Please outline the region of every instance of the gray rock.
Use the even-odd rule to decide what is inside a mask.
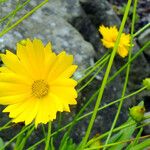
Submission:
[[[119,26],[120,24],[120,20],[117,16],[113,10],[111,5],[105,0],[100,0],[102,1],[96,0],[80,0],[80,2],[82,6],[86,13],[90,18],[95,25],[98,26],[102,24],[109,26],[114,25],[115,25]]]
[[[145,43],[149,41],[150,41],[150,28],[148,29],[146,29],[143,33],[142,32],[138,38],[138,43],[139,41],[140,46],[144,46]],[[144,49],[146,50],[144,51],[146,55],[147,54],[150,58],[150,47],[146,48],[148,49]]]
[[[34,38],[40,38],[45,44],[49,41],[51,41],[52,42],[54,51],[59,52],[64,49],[65,50],[69,53],[74,55],[75,59],[75,63],[79,65],[79,70],[82,70],[89,66],[90,61],[88,60],[94,56],[94,51],[92,45],[84,40],[80,33],[72,26],[63,19],[58,16],[54,15],[46,16],[41,13],[43,12],[39,10],[29,18],[23,21],[24,22],[20,24],[12,31],[11,31],[5,35],[1,38],[0,37],[0,42],[1,44],[0,49],[3,50],[7,48],[15,49],[15,44],[22,39],[29,38],[33,39]],[[43,18],[41,19],[38,18]]]
[[[148,124],[148,125],[144,127],[144,134],[149,135],[150,133],[150,118],[145,120],[144,119],[143,124]],[[150,112],[146,112],[144,115],[144,117],[146,117],[150,116]]]

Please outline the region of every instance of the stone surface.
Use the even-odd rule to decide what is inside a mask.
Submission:
[[[138,43],[139,41],[140,46],[144,46],[144,44],[150,40],[150,29],[149,28],[147,29],[142,33],[140,35],[138,38]],[[147,56],[148,54],[149,59],[150,57],[150,47],[148,47],[144,52]],[[150,59],[149,60],[150,62]]]

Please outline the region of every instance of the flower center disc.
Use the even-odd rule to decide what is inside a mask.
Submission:
[[[48,94],[49,86],[44,80],[38,80],[34,81],[34,83],[32,85],[32,92],[33,96],[38,97],[36,98],[41,98],[47,95]]]

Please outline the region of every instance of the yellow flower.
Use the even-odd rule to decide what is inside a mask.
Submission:
[[[5,105],[9,105],[2,112],[9,112],[9,117],[14,119],[12,121],[16,123],[21,122],[25,122],[26,125],[30,124],[33,121],[35,121],[35,127],[40,123],[44,123],[45,124],[49,121],[51,121],[56,118],[57,111],[63,112],[64,111],[70,112],[69,104],[76,104],[77,93],[75,89],[77,82],[70,78],[75,71],[77,67],[76,65],[72,65],[73,61],[73,55],[68,55],[63,51],[57,55],[51,50],[51,45],[49,42],[45,47],[40,39],[35,39],[31,42],[28,38],[24,44],[17,43],[17,53],[16,55],[10,52],[11,51],[6,51],[6,54],[1,54],[1,58],[5,66],[0,67],[0,104]]]
[[[103,45],[107,48],[113,48],[115,44],[118,34],[118,30],[117,30],[116,26],[110,27],[111,28],[107,27],[106,27],[102,25],[102,26],[99,27],[99,31],[102,35],[103,37],[102,41]],[[120,41],[117,52],[120,56],[124,58],[125,57],[128,55],[128,51],[130,44],[130,34],[128,34],[122,33],[120,40]]]

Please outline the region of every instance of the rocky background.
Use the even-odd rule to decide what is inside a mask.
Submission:
[[[15,52],[16,44],[19,41],[26,38],[40,38],[45,44],[49,41],[52,42],[54,51],[58,53],[64,48],[69,53],[74,55],[76,64],[80,66],[75,76],[76,80],[80,78],[84,75],[82,71],[99,59],[107,50],[102,45],[100,39],[101,37],[98,31],[99,25],[103,24],[108,26],[115,25],[119,27],[126,5],[125,6],[126,0],[108,0],[110,1],[102,0],[50,0],[46,4],[12,30],[0,38],[0,50],[3,54],[7,48],[8,49]],[[150,76],[150,47],[132,63],[132,67],[130,75],[130,80],[128,85],[127,94],[141,88],[143,79]],[[92,132],[91,137],[98,133],[100,134],[110,129],[114,117],[117,109],[117,105],[114,105],[98,113]],[[64,121],[64,125],[71,120],[75,113],[77,113],[90,97],[95,90],[100,86],[104,72],[103,72],[97,76],[97,77],[79,96],[77,106],[73,108],[72,116],[69,114],[65,114]],[[124,82],[125,70],[107,87],[103,98],[102,105],[103,105],[117,99],[121,96],[122,86]],[[145,91],[140,94],[126,101],[123,107],[118,121],[118,125],[126,121],[128,114],[128,108],[138,103],[139,101],[144,100],[145,102],[147,112],[150,112],[150,95],[148,91]],[[140,0],[137,11],[138,12],[137,16],[135,29],[136,31],[150,21],[150,0]],[[87,128],[90,117],[78,123],[75,128],[75,132],[72,133],[72,137],[76,143],[80,142]],[[19,2],[16,0],[6,0],[0,3],[0,19],[7,15],[16,8]],[[20,18],[29,11],[43,1],[38,0],[31,0],[23,9],[15,14],[13,18],[9,20],[10,24],[8,26]],[[142,34],[135,38],[135,45],[133,49],[133,54],[138,51],[140,47],[142,47],[146,41],[150,40],[150,29],[146,29]],[[4,141],[8,141],[10,139],[19,131],[23,124],[19,124],[8,130],[0,132],[0,137],[2,137]],[[33,133],[29,140],[28,146],[34,143],[43,137],[40,127]],[[111,74],[115,73],[126,61],[128,59],[123,59],[118,56],[116,56],[114,65]],[[129,32],[131,27],[132,7],[130,13],[126,26],[125,31]],[[0,113],[0,124],[1,126],[8,121],[8,116]],[[8,20],[2,23],[0,21],[0,30],[2,31],[6,27]],[[86,110],[87,113],[92,110],[95,104],[95,100]],[[148,126],[144,131],[143,134],[150,134]],[[55,123],[53,130],[57,129],[57,123]],[[26,1],[21,0],[20,4]]]

